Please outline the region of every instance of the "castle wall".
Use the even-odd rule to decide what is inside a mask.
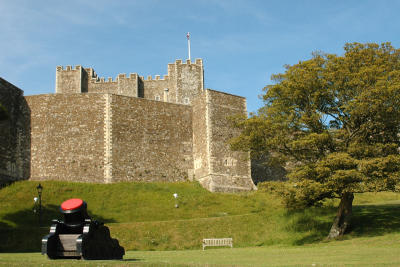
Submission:
[[[144,98],[146,99],[153,100],[157,100],[156,96],[159,98],[158,101],[170,102],[175,103],[174,89],[169,80],[168,77],[165,79],[159,79],[153,80],[150,75],[147,79],[143,80],[144,92]],[[168,88],[168,91],[164,90]]]
[[[193,167],[192,148],[192,108],[189,106],[166,103],[137,98],[132,98],[123,96],[113,95],[111,100],[112,120],[112,182],[127,181],[185,181],[191,176]]]
[[[206,93],[204,92],[200,95],[192,102],[193,108],[193,121],[192,125],[193,131],[193,149],[194,171],[194,177],[197,181],[209,175],[210,171],[209,150],[209,141],[208,130],[207,125],[209,121],[208,118],[208,112],[206,98]]]
[[[22,91],[0,78],[0,101],[4,101],[11,112],[10,120],[0,123],[0,179],[17,179],[29,177],[35,180],[59,180],[108,183],[124,181],[165,181],[171,182],[197,179],[205,188],[211,191],[231,192],[256,189],[251,179],[249,153],[231,151],[228,142],[233,137],[240,133],[230,125],[229,117],[239,114],[246,115],[246,102],[244,98],[212,90],[204,90],[203,73],[203,64],[200,58],[194,62],[177,60],[168,66],[168,75],[144,78],[135,73],[129,75],[119,74],[115,80],[99,78],[92,68],[73,67],[57,67],[56,76],[56,94],[22,97]]]
[[[92,93],[97,93],[116,94],[129,96],[138,97],[139,85],[139,76],[135,73],[131,73],[128,78],[125,74],[119,74],[114,82],[110,76],[107,80],[103,77],[99,78],[95,72],[90,68],[86,69],[84,74],[87,79],[85,79],[85,84],[83,88],[87,87],[87,92]]]
[[[87,91],[90,93],[117,93],[118,89],[118,82],[114,81],[101,81],[103,80],[96,81],[93,79],[89,81],[87,85]]]
[[[176,60],[175,63],[168,64],[168,74],[161,78],[160,75],[156,75],[154,80],[150,75],[145,79],[139,76],[135,73],[131,73],[128,78],[125,74],[119,74],[115,80],[98,77],[92,68],[83,68],[79,66],[72,67],[68,66],[64,69],[60,66],[57,67],[56,76],[56,93],[88,93],[114,94],[145,98],[151,100],[158,100],[164,102],[183,104],[191,104],[194,99],[201,93],[204,88],[203,69],[203,64],[201,59],[196,59],[194,63],[187,59],[185,63],[180,60]]]
[[[195,176],[203,186],[207,188],[211,191],[232,191],[251,190],[255,188],[254,184],[251,179],[251,167],[248,153],[235,151],[231,151],[228,142],[231,138],[239,134],[239,130],[233,128],[230,123],[229,117],[241,114],[246,114],[246,103],[245,98],[240,97],[212,90],[205,90],[205,108],[206,142],[209,166],[208,171],[208,175],[201,177]],[[197,114],[194,116],[202,116],[202,114]],[[193,120],[201,120],[201,117]],[[195,156],[195,162],[199,158]],[[201,146],[203,149],[204,141]],[[194,143],[196,148],[197,143]],[[195,174],[198,172],[195,169]]]
[[[74,70],[71,66],[66,66],[66,70],[65,68],[64,70],[62,66],[57,66],[56,71],[56,93],[65,93],[63,94],[72,93],[81,93],[82,91],[83,70],[81,66],[75,66]]]
[[[26,102],[23,96],[23,91],[1,78],[0,79],[0,103],[6,108],[7,114],[6,118],[0,120],[0,184],[22,179],[26,179],[29,177],[30,165],[30,137],[29,133],[30,127],[30,111]]]
[[[106,101],[104,95],[98,94],[56,94],[54,95],[38,95],[26,97],[31,113],[31,179],[38,180],[62,180],[88,182],[104,182],[104,131],[105,105]]]
[[[161,79],[159,75],[156,75],[154,80],[150,75],[145,79],[142,78],[144,86],[144,98],[152,100],[156,100],[156,96],[160,97],[160,101],[183,104],[191,104],[194,99],[200,94],[203,89],[203,67],[201,59],[196,59],[195,63],[187,59],[186,63],[182,63],[182,60],[177,60],[173,63],[168,64],[168,75],[166,75]]]
[[[118,77],[118,90],[117,94],[122,95],[136,97],[138,97],[139,83],[139,78],[137,74],[132,72],[128,78],[125,74],[119,74]]]
[[[202,92],[204,88],[203,81],[203,67],[201,59],[196,59],[196,61],[193,65],[190,60],[186,60],[186,64],[180,64],[180,61],[176,61],[175,66],[176,64],[176,103],[185,103],[186,99],[190,102],[186,103],[189,104]]]

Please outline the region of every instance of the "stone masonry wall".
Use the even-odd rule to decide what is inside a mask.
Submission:
[[[190,106],[152,101],[144,99],[113,95],[111,100],[112,120],[112,182],[127,181],[185,181],[191,176],[193,171],[192,142],[192,109]]]
[[[193,107],[193,121],[192,125],[193,131],[193,149],[194,171],[194,178],[199,181],[210,174],[209,149],[209,141],[208,134],[209,134],[207,125],[209,121],[208,118],[208,112],[206,98],[206,93],[204,92],[196,98],[192,103]]]
[[[232,137],[240,133],[230,126],[229,117],[239,114],[246,114],[246,103],[245,98],[240,97],[212,90],[205,90],[206,106],[206,125],[207,129],[209,170],[208,176],[199,179],[200,183],[211,191],[232,191],[251,190],[256,188],[251,179],[251,168],[249,154],[243,152],[231,151],[228,142]]]
[[[160,75],[156,75],[154,80],[150,75],[145,79],[139,76],[135,73],[131,73],[128,78],[125,74],[119,74],[115,81],[111,78],[98,77],[93,68],[83,68],[80,66],[67,66],[65,68],[58,66],[56,72],[56,93],[104,93],[145,98],[151,100],[158,100],[164,102],[183,104],[190,104],[200,94],[204,87],[203,76],[203,64],[201,59],[196,59],[194,63],[188,60],[184,63],[180,60],[176,60],[175,63],[168,64],[168,74],[160,78]]]
[[[154,80],[150,75],[147,79],[142,79],[144,88],[144,97],[145,99],[154,100],[162,101],[175,103],[175,97],[174,97],[170,80],[167,78]],[[164,90],[168,88],[168,91]]]
[[[81,66],[75,66],[75,68],[72,68],[72,66],[67,66],[64,70],[62,66],[57,66],[56,71],[56,90],[55,88],[56,93],[81,93],[82,91],[83,69]]]
[[[7,119],[0,121],[0,184],[3,184],[12,181],[29,178],[30,164],[30,137],[29,133],[30,127],[30,111],[23,96],[23,91],[1,78],[0,79],[0,103],[7,109]]]
[[[230,151],[228,140],[239,133],[230,125],[229,117],[238,114],[246,114],[246,102],[244,98],[212,90],[204,90],[203,73],[203,64],[200,58],[194,62],[177,60],[168,66],[168,74],[161,79],[159,75],[145,79],[134,73],[129,75],[119,74],[115,80],[99,78],[92,68],[73,67],[57,67],[56,76],[56,94],[30,96],[23,98],[21,91],[0,80],[0,100],[5,101],[14,115],[8,123],[0,122],[0,147],[0,178],[6,174],[10,177],[29,177],[34,180],[59,180],[107,183],[126,181],[166,181],[171,182],[197,179],[205,188],[211,191],[231,192],[256,189],[250,174],[251,166],[248,153]]]
[[[104,121],[105,105],[106,101],[104,95],[100,94],[56,94],[54,95],[43,95],[27,96],[26,99],[31,111],[31,171],[30,175],[32,180],[62,180],[88,182],[104,182]]]
[[[179,60],[176,63],[176,98],[177,98],[176,103],[180,103],[189,104],[202,92],[204,88],[203,81],[203,67],[201,59],[197,59],[194,65],[190,60],[186,60],[186,64],[180,64]],[[184,102],[189,101],[186,103]]]

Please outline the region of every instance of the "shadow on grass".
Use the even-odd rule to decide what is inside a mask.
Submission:
[[[383,205],[361,205],[353,207],[353,212],[352,225],[350,229],[351,236],[376,236],[394,232],[400,232],[400,204],[385,204]]]
[[[327,207],[317,207],[309,208],[299,211],[291,211],[286,214],[288,224],[287,222],[286,230],[300,235],[300,237],[294,239],[292,242],[293,245],[301,245],[308,244],[321,241],[326,237],[330,228],[332,222],[331,221],[337,208],[329,206]]]
[[[20,210],[14,213],[10,213],[3,216],[3,220],[7,221],[16,226],[11,226],[3,222],[0,222],[0,229],[8,228],[12,228],[31,227],[39,226],[39,218],[40,220],[40,226],[46,226],[50,227],[52,219],[59,219],[63,220],[63,215],[60,211],[58,205],[47,205],[42,208],[40,218],[39,217],[39,212],[34,212],[33,209],[28,209]],[[115,220],[110,218],[106,218],[93,214],[89,210],[88,212],[90,217],[94,220],[97,220],[106,223],[111,223],[116,222]]]
[[[0,252],[36,252],[40,251],[42,237],[48,234],[50,229],[52,219],[59,219],[63,220],[63,215],[59,210],[59,205],[46,205],[42,210],[39,224],[39,213],[34,213],[32,209],[26,209],[4,215],[2,219],[11,223],[9,224],[0,221],[0,234],[2,241],[0,244]],[[116,222],[113,219],[101,217],[89,212],[88,212],[93,220],[97,220],[101,222],[108,223]]]
[[[381,205],[359,205],[353,207],[353,216],[350,228],[347,230],[349,235],[355,237],[371,237],[396,232],[400,232],[400,204],[383,204]],[[336,214],[337,208],[329,206],[331,207],[312,208],[306,209],[302,211],[288,212],[286,216],[288,224],[287,223],[286,230],[299,234],[301,237],[294,240],[293,245],[302,245],[321,241],[325,239],[328,234],[334,218]]]

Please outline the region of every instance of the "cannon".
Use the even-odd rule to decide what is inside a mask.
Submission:
[[[87,203],[80,199],[70,199],[63,202],[60,206],[60,211],[64,216],[64,220],[52,220],[52,224],[50,228],[50,233],[42,238],[42,254],[46,254],[51,259],[69,258],[76,259],[94,260],[121,259],[125,253],[124,248],[120,246],[118,240],[111,238],[109,229],[102,223],[91,219],[87,212]]]

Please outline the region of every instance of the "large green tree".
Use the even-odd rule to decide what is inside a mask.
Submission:
[[[236,121],[236,126],[242,129],[242,134],[232,141],[232,148],[250,151],[253,156],[267,155],[271,162],[284,164],[288,171],[288,182],[282,191],[288,206],[294,207],[315,205],[328,198],[339,198],[340,202],[337,213],[327,238],[335,238],[344,234],[351,220],[354,193],[383,191],[399,189],[400,162],[399,149],[400,137],[400,51],[387,42],[381,45],[370,43],[366,44],[353,43],[344,45],[345,53],[341,56],[317,52],[313,54],[311,59],[286,67],[286,72],[272,76],[274,83],[265,87],[263,98],[265,105],[257,114]]]

